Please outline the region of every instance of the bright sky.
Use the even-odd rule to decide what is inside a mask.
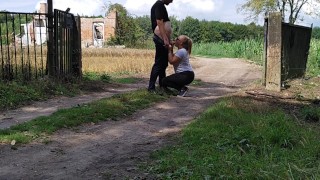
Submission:
[[[187,16],[191,16],[200,20],[204,19],[207,20],[211,20],[241,24],[247,24],[252,21],[245,21],[245,15],[237,12],[238,7],[246,1],[244,0],[178,0],[174,0],[167,8],[169,15],[174,15],[179,19],[183,19]],[[53,0],[53,6],[57,9],[64,10],[70,7],[72,13],[82,15],[97,15],[104,14],[102,10],[102,0]],[[115,4],[116,3],[122,4],[127,9],[131,15],[135,15],[140,16],[145,15],[149,15],[151,6],[157,0],[104,0],[104,2]],[[4,10],[18,12],[34,12],[38,3],[41,1],[37,0],[0,0],[0,10]],[[305,17],[304,22],[300,24],[307,26],[311,26],[312,22],[316,26],[320,26],[320,18],[316,19],[314,18]],[[261,19],[255,23],[263,24],[263,19]],[[42,1],[47,2],[46,0]]]

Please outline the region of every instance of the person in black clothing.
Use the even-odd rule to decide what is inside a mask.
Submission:
[[[154,41],[156,50],[155,55],[155,61],[151,71],[148,89],[148,91],[155,91],[155,86],[158,76],[159,78],[159,86],[162,87],[162,79],[167,76],[166,75],[166,69],[168,65],[168,48],[170,44],[171,28],[170,19],[169,19],[167,11],[165,5],[168,5],[174,1],[172,0],[157,0],[151,9],[151,21],[152,29],[154,33],[153,40]]]

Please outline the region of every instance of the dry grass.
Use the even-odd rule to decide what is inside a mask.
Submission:
[[[153,50],[132,49],[120,48],[82,48],[82,68],[83,72],[91,72],[111,74],[149,74],[151,70],[154,60],[155,51]],[[28,48],[23,48],[17,47],[15,52],[11,47],[9,53],[7,52],[7,48],[3,48],[3,50],[1,53],[5,63],[9,58],[12,64],[17,64],[17,65],[30,63],[31,67],[46,67],[46,56],[47,50],[45,45],[42,49],[38,47],[31,46]],[[172,68],[169,64],[168,73],[173,72]]]
[[[152,66],[154,62],[154,57],[155,51],[153,50],[129,49],[113,48],[87,48],[82,50],[82,67],[84,72],[94,72],[111,74],[114,73],[121,74],[125,73],[136,74],[149,74],[151,70]],[[167,71],[171,71],[170,65]]]

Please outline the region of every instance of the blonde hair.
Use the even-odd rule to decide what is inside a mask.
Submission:
[[[183,48],[185,48],[188,52],[190,56],[192,49],[192,41],[188,36],[184,35],[182,35],[184,38],[184,40],[182,44]]]

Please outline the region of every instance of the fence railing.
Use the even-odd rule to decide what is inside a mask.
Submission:
[[[48,26],[48,14],[44,13],[28,13],[6,12],[0,12],[0,80],[10,81],[13,80],[20,80],[27,81],[48,75],[48,71],[50,68],[50,77],[56,78],[60,78],[77,76],[81,76],[81,41],[80,18],[64,11],[54,10],[53,22],[54,22],[53,35],[52,39],[49,39]],[[47,42],[53,42],[53,47],[48,49]],[[53,55],[49,63],[48,54]]]
[[[4,12],[0,12],[0,78],[4,80],[14,80],[12,79],[27,80],[35,79],[42,77],[46,74],[46,70],[47,48],[46,44],[47,36],[46,38],[47,31],[46,14],[36,13],[26,13]]]
[[[66,77],[81,76],[81,39],[80,18],[72,16],[74,15],[64,11],[54,10],[54,46],[55,50],[54,63],[56,76],[62,77]]]

